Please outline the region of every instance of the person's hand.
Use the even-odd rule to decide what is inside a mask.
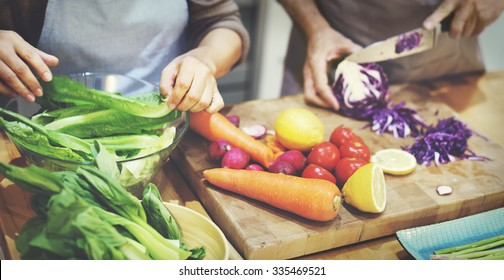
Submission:
[[[339,108],[339,104],[334,96],[327,76],[328,70],[328,63],[332,60],[361,49],[361,47],[331,28],[325,28],[314,33],[309,36],[307,54],[303,70],[304,80],[304,88],[305,100],[310,103],[323,107],[331,107],[337,111]]]
[[[0,30],[0,93],[12,97],[20,96],[25,100],[29,102],[33,102],[36,96],[43,96],[42,87],[32,71],[32,70],[46,82],[51,81],[52,74],[49,68],[57,65],[59,61],[57,57],[48,54],[37,49],[28,43],[20,36],[16,33],[12,31]]]
[[[161,94],[168,97],[167,104],[172,109],[195,112],[204,111],[211,113],[217,112],[224,107],[224,101],[217,87],[217,82],[214,75],[215,67],[211,62],[205,59],[204,52],[200,48],[182,55],[176,58],[165,67],[161,74],[160,87]]]
[[[451,25],[450,36],[454,38],[475,36],[481,33],[485,27],[494,22],[499,16],[504,9],[504,0],[444,0],[440,5],[423,23],[424,27],[428,29],[432,29],[440,22],[451,13],[454,12],[454,17]]]

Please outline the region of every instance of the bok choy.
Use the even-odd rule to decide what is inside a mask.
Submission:
[[[96,157],[95,166],[84,166],[75,171],[52,172],[32,165],[24,168],[0,162],[0,173],[22,188],[34,193],[32,203],[36,215],[23,226],[16,240],[16,246],[23,259],[186,259],[196,255],[185,247],[180,233],[176,236],[179,240],[176,244],[166,238],[147,222],[151,209],[143,206],[141,202],[123,189],[114,176],[118,175],[117,165],[103,146],[96,142],[91,146]],[[192,250],[204,256],[204,248],[199,247]],[[165,208],[163,215],[172,217]],[[158,192],[152,184],[149,190]]]

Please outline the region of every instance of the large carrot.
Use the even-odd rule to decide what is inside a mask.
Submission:
[[[328,221],[333,219],[337,216],[342,202],[341,193],[336,185],[326,180],[318,179],[305,178],[277,173],[272,173],[264,171],[240,170],[225,168],[214,168],[203,171],[203,175],[209,182],[218,187],[224,189],[261,201],[278,208],[284,210],[294,213],[305,218],[317,221]]]
[[[269,168],[270,164],[273,160],[274,156],[272,149],[244,132],[233,124],[223,115],[219,113],[210,114],[203,111],[202,112],[190,113],[190,128],[202,136],[211,141],[215,141],[220,139],[224,139],[230,142],[232,146],[241,148],[248,152],[253,160],[257,161],[265,167]]]

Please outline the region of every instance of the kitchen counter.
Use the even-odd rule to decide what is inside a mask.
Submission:
[[[422,87],[423,90],[417,92],[422,95],[428,95],[433,101],[446,104],[459,115],[461,120],[504,148],[504,131],[500,128],[504,122],[504,71],[476,75],[461,76],[428,83],[396,86],[391,88],[392,92],[397,94],[405,87]],[[29,194],[12,185],[4,179],[0,178],[0,214],[1,228],[3,239],[0,244],[4,250],[6,258],[19,258],[12,244],[17,231],[31,214],[27,200]],[[390,235],[296,258],[298,259],[413,259],[401,246],[394,235]],[[164,200],[178,203],[184,205],[208,216],[205,208],[193,191],[188,182],[181,174],[173,160],[169,160],[157,175],[153,182],[159,187]],[[0,138],[0,160],[4,162],[15,162],[20,160],[18,152],[3,132]],[[235,250],[231,254],[231,259],[241,259],[240,254]]]

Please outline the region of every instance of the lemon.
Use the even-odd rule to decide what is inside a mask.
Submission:
[[[416,159],[413,155],[406,151],[399,149],[385,149],[376,152],[371,158],[371,161],[377,163],[382,169],[384,173],[395,175],[405,175],[410,173],[414,171],[416,167],[417,163]]]
[[[361,167],[350,177],[342,188],[342,192],[345,202],[364,212],[376,213],[380,213],[384,211],[386,204],[386,187],[383,170],[376,164],[371,162]]]
[[[310,149],[314,146],[322,142],[324,137],[324,127],[322,121],[312,112],[304,108],[289,108],[282,111],[275,120],[274,127],[277,138],[280,143],[281,144],[288,149],[303,151],[306,151]]]

